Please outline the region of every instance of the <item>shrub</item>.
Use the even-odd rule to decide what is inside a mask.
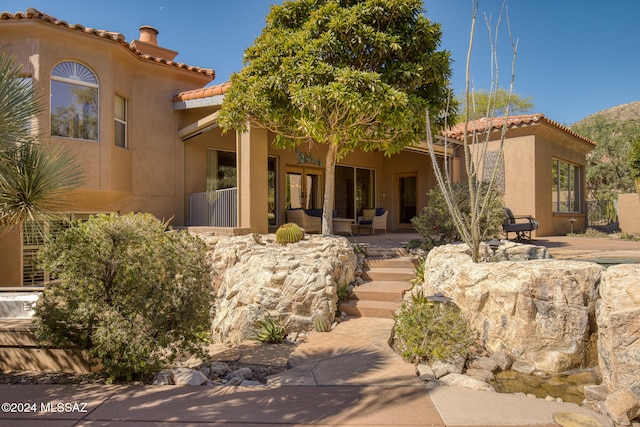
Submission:
[[[395,345],[400,350],[402,357],[414,363],[429,363],[436,360],[449,361],[461,356],[466,357],[475,342],[475,335],[470,328],[468,322],[454,303],[437,303],[426,298],[420,290],[413,296],[411,301],[403,304],[396,318],[395,331]]]
[[[40,263],[58,279],[46,287],[35,311],[40,324],[36,332],[38,338],[61,348],[84,351],[95,362],[101,361],[106,375],[112,380],[131,380],[145,377],[183,352],[198,353],[210,327],[210,314],[213,301],[210,266],[205,257],[206,248],[202,240],[185,232],[166,232],[166,225],[149,214],[130,214],[125,216],[99,215],[83,223],[76,223],[43,248],[39,256]]]
[[[635,139],[631,141],[630,148],[627,160],[630,173],[632,177],[636,183],[636,187],[639,193],[640,191],[640,137],[636,137]]]
[[[423,209],[418,217],[414,217],[411,221],[415,229],[422,237],[431,241],[435,244],[443,244],[461,240],[461,237],[453,221],[444,197],[439,187],[435,187],[427,193],[429,202]],[[490,203],[485,215],[480,222],[480,229],[483,233],[483,239],[496,236],[502,234],[502,224],[504,220],[504,213],[503,196],[500,190],[494,187]],[[468,183],[463,182],[452,185],[456,202],[467,222],[469,221],[471,209]],[[487,192],[488,185],[482,185],[480,191],[480,198]]]

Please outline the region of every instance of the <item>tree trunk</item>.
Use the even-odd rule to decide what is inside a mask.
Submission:
[[[335,168],[338,149],[337,145],[333,143],[329,143],[325,163],[325,175],[324,196],[322,222],[322,235],[326,236],[332,234],[332,214],[334,207],[335,177]]]

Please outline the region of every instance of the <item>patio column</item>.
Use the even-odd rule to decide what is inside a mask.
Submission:
[[[238,190],[238,224],[240,228],[248,228],[253,233],[268,234],[268,133],[266,129],[257,128],[249,124],[247,132],[237,136],[237,168]]]

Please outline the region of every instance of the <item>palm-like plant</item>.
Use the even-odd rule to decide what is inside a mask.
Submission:
[[[65,208],[69,191],[77,187],[82,183],[84,174],[82,168],[70,152],[60,147],[45,147],[34,134],[31,123],[34,115],[43,110],[42,98],[37,90],[29,82],[22,78],[21,67],[14,64],[14,59],[0,52],[0,225],[6,226],[5,230],[28,221],[38,223],[52,219]]]

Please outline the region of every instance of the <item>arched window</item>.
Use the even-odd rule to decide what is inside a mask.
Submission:
[[[87,67],[77,62],[67,61],[56,65],[51,74],[51,135],[71,138],[98,141],[98,122],[99,112],[98,93],[99,85],[95,74]]]

